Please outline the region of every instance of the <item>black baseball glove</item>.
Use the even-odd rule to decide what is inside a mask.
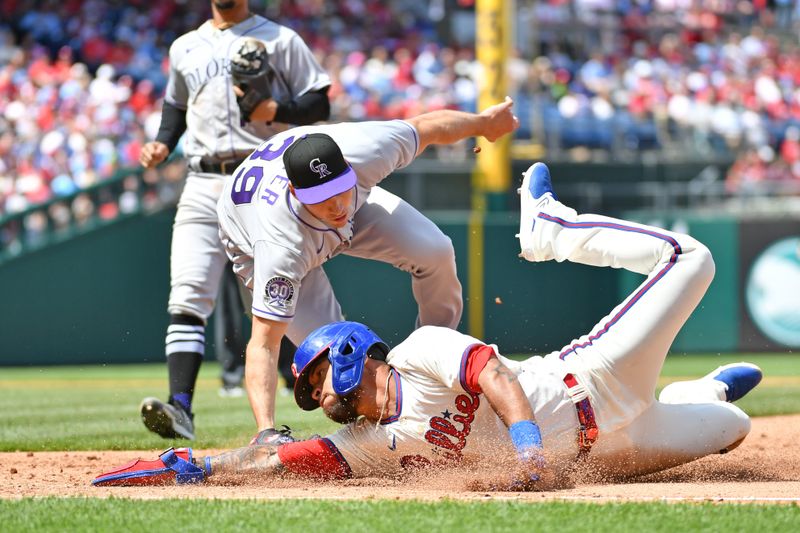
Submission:
[[[243,40],[238,50],[233,55],[231,59],[231,72],[233,84],[242,90],[243,96],[237,96],[237,101],[243,122],[249,121],[251,114],[260,103],[272,97],[271,84],[274,77],[274,73],[269,64],[267,51],[263,41],[251,38]]]

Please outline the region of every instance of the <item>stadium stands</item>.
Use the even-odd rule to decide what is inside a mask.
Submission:
[[[518,3],[515,55],[508,63],[510,86],[522,124],[517,140],[544,145],[548,159],[635,160],[645,156],[669,160],[690,159],[733,164],[726,185],[730,194],[761,189],[759,183],[800,183],[798,136],[800,125],[800,2],[792,0],[740,2],[724,1],[642,0],[627,3],[607,0],[544,0]],[[139,147],[157,128],[169,44],[175,36],[208,16],[204,9],[185,9],[186,0],[143,1],[9,0],[0,3],[0,191],[0,216],[77,192],[109,178],[119,169],[136,165]],[[331,90],[334,120],[408,117],[423,111],[442,108],[475,109],[479,71],[472,46],[474,37],[462,24],[472,16],[472,1],[434,2],[357,0],[317,2],[295,0],[275,3],[270,14],[296,29],[313,48],[335,82]],[[440,156],[465,157],[449,150]]]

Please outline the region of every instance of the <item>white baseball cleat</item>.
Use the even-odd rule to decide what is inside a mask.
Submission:
[[[760,368],[754,364],[742,362],[721,366],[703,378],[701,379],[711,379],[724,385],[725,398],[720,398],[728,402],[735,402],[744,396],[759,384],[762,379],[763,374]]]
[[[533,232],[536,218],[541,209],[551,203],[557,201],[557,197],[553,191],[549,170],[544,163],[536,162],[523,173],[522,185],[517,191],[520,196],[521,203],[519,232],[516,237],[520,240],[521,253],[518,255],[530,261],[536,261],[534,254]]]
[[[243,387],[238,385],[223,385],[218,391],[218,396],[221,398],[237,398],[244,397],[245,391]]]
[[[659,396],[659,401],[663,403],[678,404],[703,403],[717,401],[733,402],[738,400],[755,388],[762,379],[762,370],[752,363],[740,362],[721,366],[699,379],[675,382],[664,387]]]

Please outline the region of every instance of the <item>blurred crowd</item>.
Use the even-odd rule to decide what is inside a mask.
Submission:
[[[0,214],[18,212],[56,197],[67,197],[113,176],[118,169],[137,165],[140,146],[157,131],[160,115],[160,96],[165,85],[166,52],[172,39],[194,18],[197,23],[201,14],[176,16],[177,2],[165,1],[155,6],[143,1],[114,2],[102,1],[5,0],[0,3],[0,172]],[[78,197],[75,212],[80,219],[88,209],[100,209],[106,202],[96,205],[89,197]]]
[[[692,157],[713,160],[735,160],[727,184],[727,191],[757,190],[759,181],[800,181],[800,168],[796,159],[786,158],[797,144],[795,136],[800,123],[800,2],[790,0],[767,2],[666,0],[617,2],[598,0],[576,2],[554,0],[538,3],[527,18],[538,23],[540,53],[532,63],[520,92],[531,101],[533,136],[542,140],[551,151],[575,148],[602,150],[620,157],[652,150],[668,158]]]
[[[732,193],[764,181],[800,180],[798,133],[800,126],[800,0],[518,0],[513,58],[508,63],[510,87],[523,126],[516,138],[544,145],[552,156],[634,157],[646,151],[677,157],[735,160],[727,182]],[[208,2],[126,0],[0,0],[0,215],[83,190],[112,176],[118,169],[136,165],[141,145],[156,134],[166,77],[167,52],[173,39],[209,16]],[[475,59],[473,0],[335,0],[297,0],[268,3],[265,14],[297,30],[332,77],[332,120],[403,118],[438,108],[475,110],[480,69]]]

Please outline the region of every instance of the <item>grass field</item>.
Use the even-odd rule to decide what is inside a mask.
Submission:
[[[156,449],[164,447],[165,441],[145,430],[138,415],[138,405],[143,397],[153,395],[166,399],[166,366],[159,364],[146,365],[74,367],[4,368],[0,371],[0,451],[36,450]],[[760,386],[737,404],[752,416],[794,413],[800,412],[800,357],[788,355],[765,355],[709,356],[692,355],[669,357],[662,374],[662,385],[675,380],[699,377],[719,365],[741,359],[756,362],[764,370],[765,378]],[[197,440],[192,444],[198,448],[228,448],[246,444],[254,431],[254,424],[246,398],[221,398],[216,394],[219,385],[217,364],[209,363],[202,367],[195,402]],[[329,433],[337,427],[318,411],[304,412],[297,408],[290,393],[278,397],[278,423],[288,425],[300,435]]]
[[[349,501],[157,500],[58,498],[17,499],[0,501],[0,531],[211,531],[298,531],[316,527],[329,531],[452,531],[550,531],[576,527],[592,531],[749,531],[757,527],[793,530],[800,521],[800,506],[638,503],[595,504],[563,502],[526,503],[494,499],[484,502]],[[138,417],[138,404],[145,395],[165,396],[166,368],[162,365],[26,368],[0,368],[0,451],[127,449],[161,450],[171,443],[147,433]],[[666,363],[661,384],[701,376],[720,364],[742,360],[758,363],[765,372],[764,382],[738,405],[753,416],[800,413],[800,357],[795,355],[740,355],[671,356]],[[201,373],[195,404],[198,440],[191,444],[201,449],[241,446],[251,438],[254,428],[246,398],[218,398],[218,366],[206,363]],[[290,425],[301,436],[332,431],[336,426],[318,412],[306,413],[296,408],[289,394],[278,398],[279,423]],[[8,466],[3,464],[0,477]]]
[[[472,502],[399,502],[385,501],[345,502],[302,500],[268,502],[233,500],[171,500],[151,501],[47,498],[38,500],[0,501],[3,531],[118,531],[152,533],[159,532],[248,531],[306,532],[311,528],[321,531],[483,532],[494,531],[555,532],[561,531],[628,532],[719,531],[729,533],[754,530],[754,524],[775,530],[791,531],[796,529],[799,512],[796,506],[685,504],[597,504],[556,502],[533,504],[504,501]]]

